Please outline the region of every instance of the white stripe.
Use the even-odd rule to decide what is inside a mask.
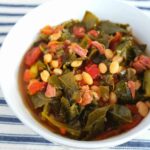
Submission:
[[[0,146],[0,150],[73,150],[73,149],[62,146],[57,146],[50,144],[40,145],[36,146],[38,145],[33,145],[29,144],[24,146],[20,144],[21,145],[15,144],[17,145],[11,144],[1,144]],[[105,150],[109,150],[107,149],[102,149]]]
[[[0,36],[0,43],[2,43],[5,37],[4,36]]]
[[[0,1],[1,3],[5,3],[12,4],[10,3],[17,4],[40,4],[44,2],[48,1],[50,0],[10,0],[12,1],[8,0],[2,0]]]
[[[0,32],[9,32],[12,27],[13,26],[5,26],[1,27],[0,25]]]
[[[0,17],[0,23],[3,22],[13,22],[13,23],[17,21],[17,20],[21,18],[20,16],[18,17],[14,16],[12,17]]]
[[[0,106],[0,115],[10,115],[10,117],[13,116],[15,116],[11,109],[6,105],[4,106]]]
[[[17,7],[13,8],[15,7],[11,8],[13,7],[9,7],[9,10],[8,7],[0,7],[0,13],[13,13],[11,14],[16,13],[26,13],[33,9],[34,8],[26,8],[20,7],[22,8]]]
[[[7,134],[20,134],[31,135],[35,135],[39,136],[39,135],[24,125],[20,124],[21,125],[17,125],[13,124],[14,125],[6,124],[0,124],[0,133]]]

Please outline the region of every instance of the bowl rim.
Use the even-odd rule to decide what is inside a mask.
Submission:
[[[35,125],[29,122],[28,118],[17,113],[17,111],[10,102],[11,101],[9,96],[7,95],[6,88],[6,84],[0,77],[0,80],[2,91],[6,100],[8,104],[15,114],[22,122],[33,130],[41,135],[46,139],[55,143],[58,143],[67,146],[75,148],[84,148],[88,149],[95,148],[114,146],[119,145],[126,142],[130,140],[150,127],[150,125],[145,125],[144,128],[139,131],[136,129],[140,128],[138,127],[140,124],[134,128],[129,131],[113,137],[106,139],[98,141],[82,141],[74,140],[57,135],[50,131],[52,133],[48,135],[46,132],[48,130],[44,128],[46,127],[41,126],[41,124],[36,124],[38,125],[34,126]],[[5,50],[5,46],[9,40],[9,36],[12,34],[14,29],[16,29],[17,25],[18,24],[24,20],[28,15],[32,15],[37,11],[42,8],[54,2],[55,3],[59,2],[59,0],[50,0],[52,1],[48,1],[35,8],[28,13],[19,20],[11,30],[5,39],[2,45],[0,53],[0,67],[2,64],[1,58],[3,57],[3,51]],[[111,0],[113,1],[120,4],[125,4],[123,5],[129,6],[136,11],[141,14],[141,16],[147,17],[150,23],[150,18],[145,15],[138,9],[124,2],[117,0]],[[149,116],[150,118],[150,113],[145,119]],[[108,1],[110,0],[106,0]],[[39,128],[40,126],[40,130]],[[130,132],[130,136],[129,134]]]

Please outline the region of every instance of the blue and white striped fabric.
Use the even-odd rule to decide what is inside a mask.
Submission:
[[[16,117],[8,106],[5,100],[1,91],[0,89],[0,150],[64,150],[69,149],[71,148],[67,148],[60,145],[54,144],[46,140],[36,133],[27,127],[17,118]],[[1,46],[3,41],[8,32],[17,21],[19,19],[23,16],[28,12],[40,4],[46,1],[47,0],[10,0],[0,0],[0,48]],[[130,149],[146,150],[150,150],[150,130],[149,130],[144,133],[140,135],[135,139],[124,144],[116,147],[110,148],[105,148],[105,150],[112,149]],[[147,15],[150,17],[150,0],[123,0],[127,3],[136,7],[137,7]]]

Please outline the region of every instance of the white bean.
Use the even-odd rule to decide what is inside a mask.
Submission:
[[[107,59],[111,59],[112,58],[114,54],[113,54],[112,50],[108,49],[105,50],[105,55]]]
[[[47,82],[50,75],[50,74],[47,70],[43,70],[40,74],[40,76],[42,80],[42,81]]]
[[[93,84],[93,80],[90,74],[86,72],[83,72],[82,75],[82,77],[85,83],[89,85],[92,85]]]
[[[118,61],[116,62],[121,63],[123,61],[123,57],[118,55],[117,55],[113,57],[113,61]]]
[[[139,114],[143,117],[147,117],[145,116],[147,115],[149,111],[148,107],[144,102],[140,101],[138,102],[137,102],[136,106],[138,109]]]
[[[105,63],[100,63],[99,66],[100,73],[101,73],[103,74],[107,72],[107,65],[106,67]]]
[[[81,66],[82,64],[82,60],[76,60],[72,62],[71,65],[71,66],[76,68],[77,67]]]
[[[109,71],[110,69],[110,73],[114,74],[119,72],[119,63],[116,61],[114,61],[110,64]]]
[[[81,81],[82,79],[82,75],[80,74],[76,74],[75,77],[76,82],[77,81]]]
[[[51,66],[54,68],[58,68],[59,64],[58,60],[52,60],[51,62]]]
[[[44,55],[44,62],[45,64],[50,63],[52,59],[52,55],[48,53]]]
[[[61,71],[63,70],[59,68],[55,68],[53,71],[55,75],[61,75],[63,71]]]

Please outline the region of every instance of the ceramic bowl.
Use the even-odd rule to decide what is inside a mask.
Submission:
[[[80,148],[84,148],[88,149],[113,146],[121,144],[130,140],[145,130],[150,126],[150,114],[137,126],[131,130],[125,133],[112,137],[108,139],[97,141],[80,141],[69,139],[53,133],[42,125],[31,115],[29,111],[24,104],[21,97],[20,92],[18,88],[18,76],[19,66],[24,55],[27,50],[31,45],[35,39],[38,33],[42,27],[48,24],[52,25],[56,25],[70,19],[81,19],[83,16],[86,10],[91,11],[101,19],[108,19],[114,22],[121,23],[127,23],[131,26],[133,34],[139,41],[148,44],[147,50],[150,54],[150,32],[149,27],[150,23],[150,19],[142,13],[138,9],[116,0],[51,0],[47,2],[34,9],[17,22],[8,35],[3,43],[0,53],[0,82],[3,93],[7,102],[18,118],[26,125],[42,136],[49,141],[57,143],[71,147]]]

